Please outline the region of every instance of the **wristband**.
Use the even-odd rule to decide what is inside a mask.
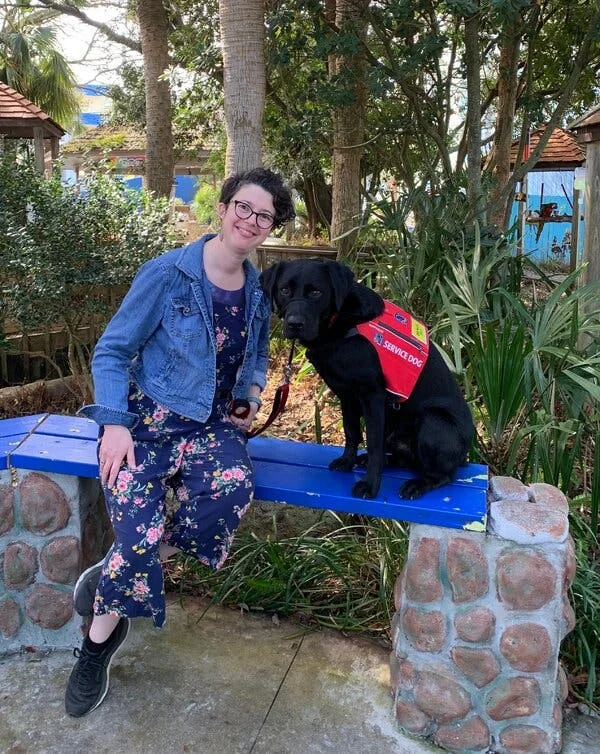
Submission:
[[[255,396],[247,396],[246,400],[251,403],[255,403],[259,409],[262,405],[262,401],[259,397]]]

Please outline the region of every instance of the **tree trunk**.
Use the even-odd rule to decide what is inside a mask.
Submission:
[[[262,129],[266,83],[264,48],[265,40],[264,0],[245,0],[244,4],[230,0],[219,0],[219,10],[224,78],[224,105],[227,142],[225,169],[226,175],[236,172],[248,170],[262,165]]]
[[[512,143],[518,84],[518,67],[520,51],[522,27],[522,18],[518,12],[508,19],[501,34],[498,80],[498,105],[494,139],[488,165],[492,178],[492,186],[490,197],[489,221],[501,231],[506,230],[512,198],[502,198],[501,192],[510,177],[510,152]]]
[[[467,105],[466,126],[468,133],[468,145],[467,150],[468,162],[467,166],[468,186],[467,191],[474,219],[484,221],[481,173],[481,91],[479,41],[479,12],[465,18],[465,55],[467,82]]]
[[[365,88],[365,60],[359,43],[355,54],[339,54],[335,57],[333,76],[349,104],[333,107],[333,159],[331,240],[338,248],[339,257],[348,256],[354,240],[360,220],[360,199],[361,159],[363,152],[366,93]],[[352,33],[360,43],[364,43],[367,29],[366,12],[369,4],[369,0],[337,0],[335,23],[343,36]]]
[[[297,187],[304,198],[307,212],[307,232],[310,238],[315,238],[323,234],[323,232],[328,232],[331,225],[331,191],[325,182],[323,175],[321,173],[303,174],[301,186]]]
[[[172,189],[174,168],[171,98],[168,79],[164,77],[169,66],[168,51],[168,23],[166,10],[162,0],[138,0],[137,9],[144,66],[144,71],[146,106],[146,183],[148,190],[158,196],[169,197]]]

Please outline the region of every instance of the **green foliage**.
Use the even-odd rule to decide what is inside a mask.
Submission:
[[[398,522],[367,518],[361,523],[348,523],[330,532],[316,527],[295,536],[278,539],[276,530],[266,540],[246,531],[238,534],[234,543],[231,556],[217,573],[191,559],[185,560],[185,570],[178,578],[180,589],[207,592],[215,602],[240,604],[285,615],[300,615],[306,621],[342,630],[382,635],[388,634],[393,610],[393,588],[407,549],[406,529]]]
[[[586,511],[589,506],[589,499],[584,497],[573,501],[571,506],[570,531],[575,543],[575,552],[577,567],[574,581],[569,590],[569,598],[577,619],[574,630],[566,636],[561,648],[563,657],[567,660],[569,667],[573,669],[572,676],[578,679],[576,683],[572,683],[574,694],[595,706],[600,706],[600,696],[598,692],[598,669],[600,665],[600,542],[597,535],[590,526]]]
[[[75,78],[65,58],[56,48],[56,33],[53,22],[58,14],[55,10],[29,8],[18,4],[8,8],[5,3],[4,13],[0,21],[0,80],[25,96],[66,129],[71,125],[80,110]]]
[[[41,177],[31,164],[18,162],[13,154],[7,153],[0,158],[0,261],[4,274],[3,314],[17,322],[26,331],[58,324],[69,333],[70,365],[74,373],[87,373],[87,358],[76,335],[81,324],[94,321],[99,327],[110,313],[107,286],[129,283],[141,264],[169,246],[172,240],[169,229],[167,203],[128,189],[119,180],[99,171],[92,173],[76,187],[63,184],[58,173],[49,178]]]
[[[198,188],[191,204],[192,211],[197,221],[202,224],[209,225],[216,225],[217,216],[216,211],[220,190],[208,183],[201,183]]]
[[[586,671],[586,688],[581,692],[589,702],[600,704],[595,667],[600,660],[598,547],[600,498],[600,281],[581,283],[581,268],[561,280],[549,277],[526,258],[515,258],[505,237],[495,237],[470,225],[460,185],[448,183],[436,195],[416,192],[404,197],[374,202],[355,263],[358,273],[381,292],[424,319],[467,395],[476,421],[477,440],[472,457],[489,465],[491,473],[517,477],[526,482],[542,481],[558,487],[580,504],[572,509],[571,529],[577,544],[578,572],[571,591],[579,623],[567,642],[569,667]],[[535,290],[525,284],[524,268],[538,278]]]

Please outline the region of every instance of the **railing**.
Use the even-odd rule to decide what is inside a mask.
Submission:
[[[324,258],[335,260],[337,256],[337,248],[323,245],[303,246],[294,246],[265,244],[257,248],[258,260],[258,266],[261,272],[270,265],[281,261],[293,259],[312,258]]]

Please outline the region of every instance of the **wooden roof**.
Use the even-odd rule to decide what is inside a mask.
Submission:
[[[75,169],[89,161],[106,157],[115,164],[115,168],[127,174],[140,175],[145,174],[145,160],[146,136],[142,130],[133,126],[118,126],[104,124],[99,126],[89,127],[60,148],[65,159],[65,167]],[[211,150],[200,145],[195,145],[185,150],[184,154],[175,154],[175,174],[197,175],[208,171],[207,162]]]
[[[45,138],[60,138],[65,134],[65,130],[38,107],[20,93],[0,81],[0,133],[10,138],[17,138],[34,139],[34,129],[41,128]]]
[[[583,116],[572,123],[569,128],[575,132],[580,142],[588,142],[600,140],[600,105],[598,105]]]
[[[561,128],[555,128],[547,144],[533,170],[537,171],[548,170],[571,169],[582,166],[585,161],[585,153],[579,144],[575,135]],[[538,144],[541,135],[545,130],[545,126],[534,131],[530,134],[529,151],[532,152]],[[516,158],[519,141],[515,140],[511,147],[511,166],[513,166]]]

